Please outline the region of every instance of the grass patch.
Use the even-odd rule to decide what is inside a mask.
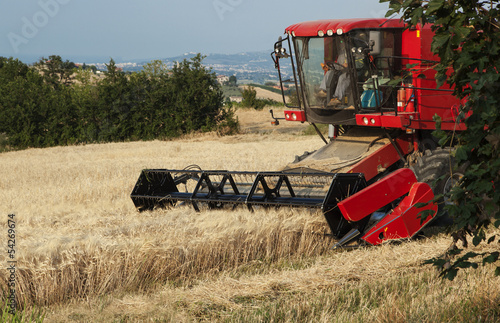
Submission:
[[[238,96],[242,97],[241,91],[238,86],[236,86],[222,85],[222,90],[223,92],[225,97]]]
[[[313,125],[311,124],[310,124],[303,130],[302,135],[309,136],[313,135],[317,135],[317,133]],[[316,124],[316,125],[320,131],[324,136],[327,136],[328,135],[328,131],[329,125],[327,124]]]
[[[1,309],[0,322],[10,322],[14,323],[21,322],[43,322],[45,318],[45,310],[39,307],[35,306],[30,308],[18,309],[12,313],[12,309],[10,307],[8,302],[6,302]]]
[[[240,278],[244,276],[257,275],[263,274],[274,271],[293,270],[300,270],[308,268],[315,264],[315,258],[306,257],[297,259],[289,258],[282,258],[274,261],[271,259],[267,259],[257,260],[243,264],[237,268],[231,273],[231,277],[236,279]]]
[[[459,322],[479,321],[484,322],[498,322],[500,318],[500,295],[494,286],[484,289],[476,285],[472,288],[466,284],[454,283],[436,278],[436,273],[425,269],[423,272],[413,275],[401,275],[384,281],[354,282],[349,282],[337,289],[328,289],[317,291],[296,292],[285,290],[276,290],[265,296],[252,297],[246,296],[236,297],[232,300],[242,307],[238,310],[233,310],[229,313],[204,313],[206,318],[216,319],[223,317],[222,322],[263,321],[272,322],[363,322],[371,321],[384,322],[442,322],[446,321]]]

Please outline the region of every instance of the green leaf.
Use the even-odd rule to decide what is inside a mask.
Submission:
[[[460,26],[460,25],[456,27],[455,26],[454,31],[461,40],[460,41],[460,42],[467,37],[468,37],[472,30],[472,28]]]
[[[391,9],[385,14],[386,19],[387,18],[388,18],[395,14],[396,13],[400,12],[399,11]]]
[[[457,162],[459,162],[464,161],[468,159],[467,152],[464,146],[461,146],[457,148],[455,157],[456,157]]]
[[[456,248],[458,249],[451,250],[447,253],[451,256],[454,256],[460,254],[463,250],[464,249],[460,249]]]
[[[429,2],[426,13],[427,15],[431,15],[435,12],[442,8],[444,3],[444,0],[433,0]]]
[[[440,48],[444,47],[448,43],[450,39],[450,35],[449,34],[445,34],[439,35],[436,34],[433,39],[431,46],[431,48],[432,52],[436,53],[438,52]]]
[[[487,264],[488,263],[490,264],[496,262],[499,258],[499,252],[493,252],[488,256],[484,258],[483,259],[483,264]]]
[[[444,274],[444,278],[446,278],[451,281],[453,281],[455,278],[458,272],[458,270],[454,268],[452,269],[451,269]]]
[[[435,212],[432,210],[424,210],[419,213],[418,218],[420,218],[420,221],[422,225],[427,219],[427,218],[435,216]]]
[[[417,25],[420,21],[421,20],[424,13],[424,9],[423,7],[419,7],[415,9],[414,9],[412,13],[410,14],[412,15],[411,20],[411,24],[413,25]],[[415,0],[407,0],[407,1],[412,2]]]
[[[484,202],[484,208],[485,212],[489,214],[493,214],[496,208],[497,208],[497,204],[492,200]],[[493,184],[492,183],[491,188],[493,188]]]
[[[414,0],[405,0],[403,4],[402,3],[402,7],[406,7],[405,8],[409,6],[413,3]]]

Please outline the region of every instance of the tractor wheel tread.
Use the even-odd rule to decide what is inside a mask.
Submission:
[[[454,158],[450,156],[452,150],[448,149],[437,148],[434,150],[426,150],[422,156],[417,158],[417,162],[412,166],[410,168],[415,174],[418,181],[426,183],[430,185],[435,194],[443,194],[444,187],[447,180],[446,178],[435,181],[439,178],[444,175],[449,173],[450,167],[450,159],[451,157],[452,168],[455,163]],[[437,222],[443,225],[449,225],[451,220],[446,213],[442,213],[443,203],[439,203],[439,214],[442,214],[441,218],[433,222]]]
[[[441,173],[443,168],[448,166],[448,162],[450,157],[450,151],[439,148],[433,151],[426,150],[425,155],[417,159],[416,165],[410,167],[415,173],[418,179],[421,181],[427,182],[425,178],[428,174],[432,174]]]

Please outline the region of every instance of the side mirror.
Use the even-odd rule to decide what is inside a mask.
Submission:
[[[286,50],[282,45],[283,40],[281,36],[280,36],[278,40],[275,44],[274,47],[274,51],[277,58],[288,58],[289,56],[286,52]]]
[[[282,37],[280,36],[274,46],[274,50],[276,54],[277,54],[281,52],[282,44]]]

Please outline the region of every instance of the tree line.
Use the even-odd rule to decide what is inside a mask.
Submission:
[[[224,96],[213,72],[202,64],[203,57],[199,54],[194,58],[180,62],[169,68],[161,61],[153,61],[145,65],[142,71],[127,75],[121,71],[111,59],[103,76],[98,78],[90,68],[77,68],[74,63],[62,60],[61,56],[49,56],[30,67],[17,59],[0,57],[0,134],[7,138],[8,145],[13,148],[42,147],[83,143],[94,143],[133,140],[146,140],[175,137],[195,131],[216,131],[221,134],[230,134],[237,131],[238,124],[231,107],[224,106]]]

